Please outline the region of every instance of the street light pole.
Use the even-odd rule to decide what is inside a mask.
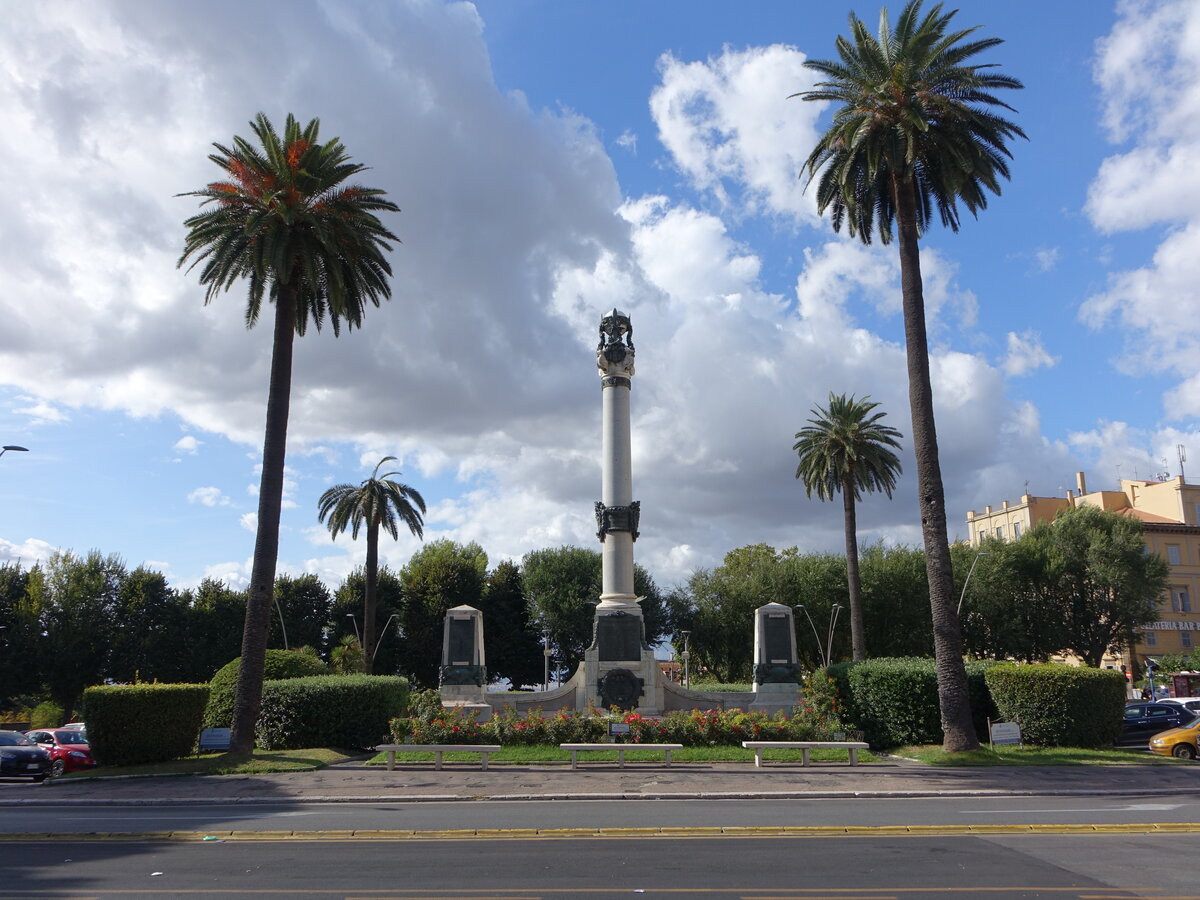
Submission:
[[[827,635],[826,651],[825,656],[828,665],[832,660],[832,642],[837,620],[841,611],[844,607],[840,604],[834,604],[831,610],[830,618],[830,622]]]
[[[956,615],[961,615],[961,608],[964,600],[967,587],[979,558],[985,555],[989,555],[989,551],[981,551],[976,554],[969,570],[963,586],[956,612]]]
[[[376,641],[371,660],[373,666],[375,658],[387,629],[393,620],[399,617],[399,613],[392,613],[382,629]]]
[[[17,445],[4,445],[2,449],[0,449],[0,457],[7,451],[15,451],[28,452],[28,448]]]
[[[543,691],[548,691],[549,687],[549,671],[552,652],[550,644],[550,633],[548,628],[543,630],[543,641],[544,647],[543,651],[544,659],[544,668]]]
[[[347,613],[345,617],[351,618],[353,623],[356,640],[358,640],[361,648],[361,636],[358,629],[357,620],[353,613]]]
[[[690,672],[689,668],[690,656],[689,644],[690,630],[682,630],[681,634],[684,640],[684,648],[681,654],[684,666],[683,685],[686,688],[690,687]]]
[[[803,604],[796,604],[793,608],[803,611],[810,624],[813,633],[821,663],[824,668],[828,668],[828,659],[824,651],[817,631],[811,616]]]

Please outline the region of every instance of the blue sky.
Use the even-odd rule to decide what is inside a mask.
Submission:
[[[175,196],[215,178],[209,144],[246,133],[253,114],[317,116],[396,202],[393,301],[369,313],[361,333],[312,333],[298,341],[280,570],[317,573],[333,586],[363,558],[362,545],[329,536],[316,520],[316,498],[332,483],[362,480],[388,454],[430,504],[426,537],[480,542],[493,563],[550,545],[595,546],[592,504],[599,494],[599,399],[593,352],[598,315],[615,304],[633,317],[639,352],[633,399],[635,493],[644,504],[637,558],[667,587],[748,542],[840,551],[841,505],[808,501],[794,478],[793,434],[830,391],[871,395],[901,432],[909,433],[896,252],[834,235],[796,176],[829,112],[786,96],[812,84],[803,59],[831,57],[851,7],[874,29],[879,6],[846,2],[561,3],[556,0],[293,2],[286,18],[269,2],[1,2],[1,142],[12,185],[0,222],[0,441],[30,448],[0,457],[0,558],[31,563],[56,549],[99,550],[162,569],[180,587],[211,575],[242,586],[250,569],[270,330],[243,328],[244,293],[236,290],[206,306],[195,276],[175,269],[192,200]],[[922,244],[951,537],[964,535],[965,511],[1030,493],[1061,494],[1083,469],[1092,488],[1114,487],[1118,478],[1178,474],[1177,445],[1200,454],[1200,331],[1193,292],[1200,275],[1200,49],[1200,6],[1190,2],[962,2],[957,22],[1006,41],[983,57],[1026,84],[1008,97],[1029,140],[1013,144],[1012,182],[957,234],[935,228]],[[920,542],[908,447],[895,499],[870,498],[858,518],[863,541]],[[407,535],[381,552],[400,567],[419,544]]]

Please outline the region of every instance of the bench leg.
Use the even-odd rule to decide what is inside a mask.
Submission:
[[[481,767],[485,772],[488,768],[488,755],[489,751],[481,751],[482,762]]]
[[[670,768],[671,762],[671,755],[672,751],[668,749],[664,751],[665,755],[665,766]]]
[[[755,760],[755,768],[762,768],[763,758],[763,748],[754,748]]]
[[[619,768],[625,768],[625,758],[624,753],[626,752],[622,749],[618,749],[618,754]]]
[[[577,769],[578,750],[571,750],[571,766],[572,770]]]
[[[387,753],[387,769],[392,772],[395,768],[395,763],[396,751],[390,749]]]
[[[849,748],[849,763],[852,767],[858,764],[857,756],[857,748]]]
[[[442,758],[443,756],[442,751],[434,751],[435,755],[435,770],[442,770]]]
[[[802,766],[807,767],[809,766],[811,761],[810,756],[810,749],[806,747],[802,749]]]

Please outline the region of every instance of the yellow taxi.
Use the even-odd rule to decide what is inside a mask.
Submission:
[[[1149,741],[1149,751],[1163,755],[1192,760],[1197,758],[1200,741],[1200,717],[1196,717],[1189,724],[1154,734]]]

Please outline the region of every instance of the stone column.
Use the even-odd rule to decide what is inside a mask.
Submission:
[[[635,356],[630,318],[614,308],[601,318],[597,363],[602,389],[602,500],[596,504],[598,536],[602,543],[603,576],[600,609],[623,609],[640,614],[634,587],[633,543],[637,536],[640,507],[633,499],[630,426],[630,397]]]

